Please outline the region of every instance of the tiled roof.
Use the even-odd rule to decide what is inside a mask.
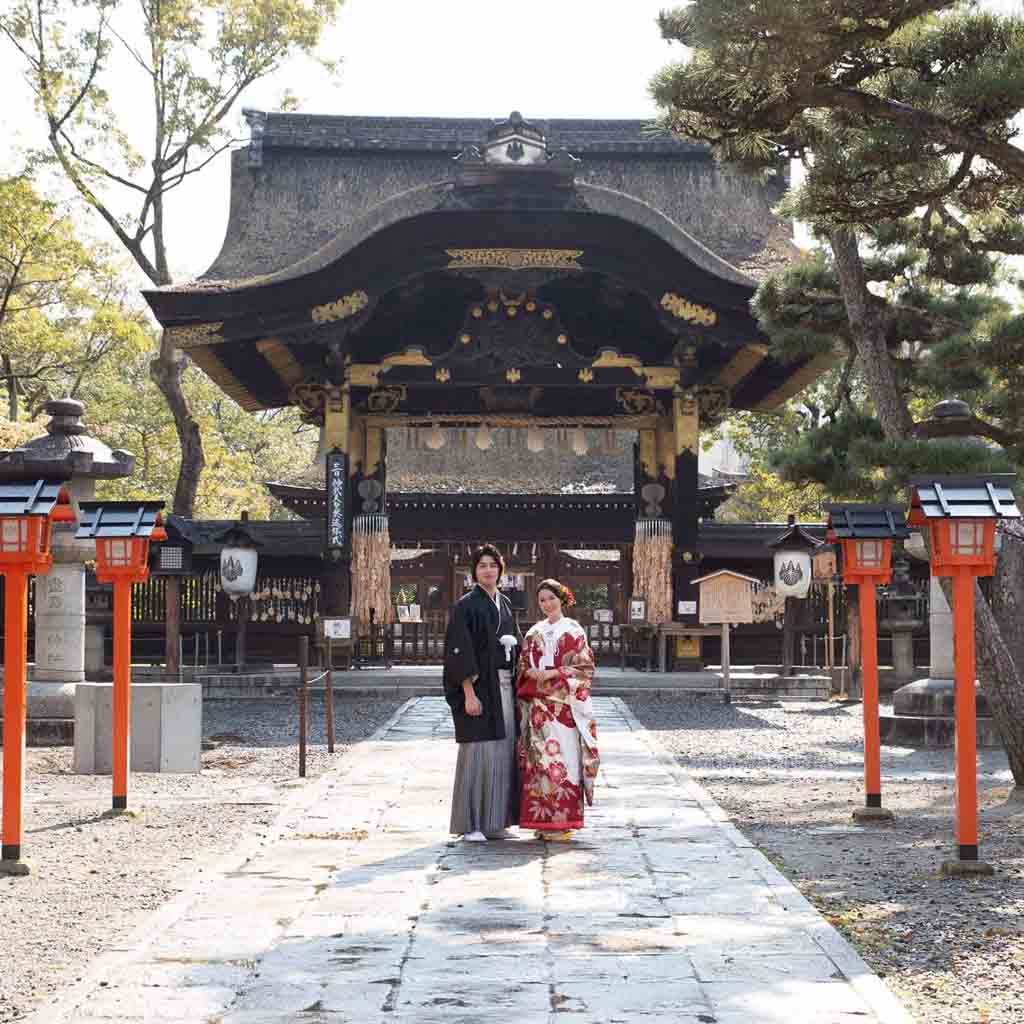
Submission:
[[[267,118],[262,138],[263,148],[342,149],[357,151],[436,151],[456,153],[468,146],[482,144],[487,131],[502,119],[469,118],[343,116],[271,113]],[[586,153],[638,153],[687,156],[709,155],[709,149],[703,144],[654,133],[651,122],[640,120],[549,119],[531,121],[546,133],[548,150],[552,153],[565,148],[575,155]]]

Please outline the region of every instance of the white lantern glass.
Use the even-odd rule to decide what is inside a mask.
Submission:
[[[226,547],[221,550],[220,561],[220,577],[223,590],[232,600],[251,594],[256,581],[258,554],[254,548]]]
[[[105,545],[105,553],[107,565],[111,567],[124,567],[128,565],[130,561],[131,549],[130,541],[123,539],[109,539],[100,542]]]
[[[493,445],[493,436],[487,425],[482,423],[476,433],[475,440],[475,445],[479,450],[484,451],[489,450]]]
[[[589,449],[588,443],[585,432],[582,428],[576,428],[573,432],[571,442],[572,449],[577,456],[581,456],[586,455]]]
[[[865,569],[882,569],[883,550],[884,546],[882,541],[876,540],[856,540],[858,568]]]
[[[531,426],[527,431],[526,444],[528,450],[532,453],[539,453],[543,451],[545,446],[543,431],[535,426]]]
[[[954,554],[963,557],[981,557],[984,552],[984,540],[985,532],[983,523],[971,520],[951,520],[948,525],[951,547]]]
[[[787,597],[803,598],[807,595],[812,579],[812,567],[810,554],[807,550],[791,549],[781,549],[774,552],[774,571],[776,592]]]
[[[26,552],[28,547],[28,520],[24,518],[2,519],[2,527],[0,527],[0,551],[7,553],[19,553]]]

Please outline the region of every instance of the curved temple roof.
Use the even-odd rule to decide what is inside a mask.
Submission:
[[[640,121],[554,121],[531,124],[515,113],[507,120],[311,117],[250,112],[251,146],[234,154],[231,217],[223,250],[203,279],[145,293],[157,317],[194,361],[245,407],[256,410],[302,401],[298,387],[340,384],[346,368],[354,387],[403,389],[402,413],[481,411],[457,385],[523,391],[501,411],[544,416],[572,401],[578,415],[621,414],[621,388],[648,391],[709,387],[721,392],[719,404],[750,408],[776,405],[821,372],[827,359],[785,365],[775,362],[748,308],[756,282],[718,253],[743,243],[752,250],[779,226],[770,216],[771,192],[716,167],[700,145],[649,135]]]

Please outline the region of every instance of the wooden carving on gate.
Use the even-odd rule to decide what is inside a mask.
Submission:
[[[511,384],[520,380],[522,368],[555,367],[584,368],[591,361],[575,352],[572,339],[564,327],[554,306],[539,300],[529,291],[513,292],[497,289],[489,292],[486,300],[472,303],[467,309],[451,349],[434,363],[443,369],[468,365],[480,375],[504,376]]]

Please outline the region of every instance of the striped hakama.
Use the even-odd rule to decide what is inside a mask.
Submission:
[[[477,831],[491,836],[517,823],[518,779],[516,760],[516,733],[513,690],[511,673],[501,670],[499,676],[505,732],[505,739],[459,744],[453,792],[450,831],[454,834],[466,834]]]

